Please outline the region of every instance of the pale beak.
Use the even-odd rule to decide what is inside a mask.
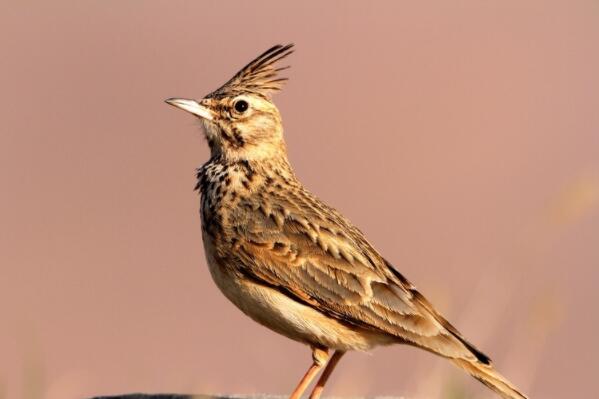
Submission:
[[[210,121],[214,119],[214,116],[211,110],[204,106],[200,105],[197,101],[193,100],[176,98],[168,98],[165,102],[176,107],[184,110],[202,118]]]

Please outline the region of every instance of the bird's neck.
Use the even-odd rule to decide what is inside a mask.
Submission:
[[[273,158],[252,158],[248,159],[230,158],[223,156],[223,154],[217,154],[212,156],[208,162],[198,169],[197,177],[198,181],[196,188],[205,194],[206,190],[211,184],[227,180],[237,182],[243,186],[245,181],[253,183],[257,186],[272,184],[276,182],[281,182],[294,185],[297,183],[297,179],[289,162],[286,156],[281,155]],[[245,185],[246,189],[251,189]]]
[[[255,143],[249,140],[237,146],[225,145],[219,147],[211,148],[211,158],[218,157],[221,161],[226,163],[247,162],[255,163],[270,162],[288,163],[287,158],[287,150],[284,141],[280,141],[268,143]]]

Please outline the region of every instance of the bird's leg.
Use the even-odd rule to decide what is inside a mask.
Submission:
[[[316,385],[310,395],[309,399],[319,399],[319,398],[323,391],[326,383],[340,359],[345,353],[345,351],[336,350],[327,365]]]
[[[312,347],[312,354],[313,362],[312,364],[291,395],[288,399],[299,399],[305,390],[314,378],[318,373],[326,364],[329,357],[328,349],[324,348]]]

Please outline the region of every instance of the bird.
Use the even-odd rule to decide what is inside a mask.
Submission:
[[[165,102],[190,113],[200,120],[210,151],[210,159],[197,170],[196,190],[200,192],[200,213],[204,251],[212,279],[225,296],[244,313],[258,323],[280,334],[310,347],[313,361],[289,398],[299,399],[320,372],[320,377],[311,391],[310,399],[318,399],[337,364],[347,351],[368,351],[378,346],[405,344],[417,347],[446,358],[504,398],[513,399],[527,398],[513,384],[495,370],[489,357],[479,350],[445,319],[408,279],[383,257],[352,222],[305,188],[291,166],[283,133],[282,116],[273,101],[273,95],[282,89],[288,78],[280,74],[290,66],[280,66],[281,61],[294,52],[294,44],[278,45],[268,49],[246,65],[221,87],[200,99],[170,98]]]

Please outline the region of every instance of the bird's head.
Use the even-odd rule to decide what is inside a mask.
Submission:
[[[221,87],[200,100],[173,98],[166,100],[167,103],[191,113],[201,119],[212,155],[219,155],[232,160],[246,160],[272,158],[286,155],[281,119],[279,111],[272,101],[271,96],[274,91],[280,90],[287,78],[279,77],[277,73],[288,67],[277,67],[276,63],[291,53],[293,44],[283,46],[278,45],[271,48],[252,61]]]

